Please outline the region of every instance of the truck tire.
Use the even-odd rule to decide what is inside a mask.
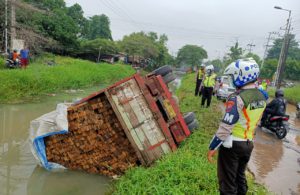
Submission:
[[[191,121],[192,123],[195,118],[195,114],[193,112],[189,112],[184,115],[184,120],[187,125],[191,123]]]
[[[163,76],[163,79],[166,84],[167,84],[175,80],[176,78],[176,76],[172,73],[168,73],[167,75]]]
[[[170,66],[168,65],[164,65],[166,66],[163,66],[153,71],[153,72],[155,75],[159,75],[164,76],[171,72],[172,72],[172,70]]]
[[[187,125],[189,130],[192,132],[193,132],[193,130],[198,128],[199,126],[199,124],[197,120],[195,118],[192,122]]]

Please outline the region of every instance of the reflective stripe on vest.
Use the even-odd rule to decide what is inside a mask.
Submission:
[[[235,125],[232,131],[233,136],[240,138],[245,139],[253,140],[255,129],[263,113],[266,106],[266,101],[261,92],[256,89],[249,89],[244,91],[252,90],[252,92],[244,95],[245,99],[247,99],[246,101],[244,100],[242,91],[240,95],[245,105],[243,109],[239,114],[239,120]]]
[[[204,87],[214,87],[215,85],[216,74],[213,74],[209,76],[207,75],[205,76],[204,83]]]

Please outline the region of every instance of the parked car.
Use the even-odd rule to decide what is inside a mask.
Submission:
[[[215,87],[215,93],[217,98],[222,100],[226,100],[230,94],[234,93],[236,90],[232,83],[231,82],[229,77],[227,76],[221,76],[220,78],[219,76],[217,83]]]

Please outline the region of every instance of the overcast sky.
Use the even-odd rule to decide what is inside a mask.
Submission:
[[[244,49],[250,49],[247,45],[252,43],[256,46],[251,48],[253,52],[263,56],[264,50],[269,32],[276,31],[282,34],[284,33],[278,29],[285,26],[288,15],[288,11],[279,10],[272,8],[276,5],[286,9],[292,10],[293,31],[296,35],[296,39],[300,41],[300,0],[65,0],[68,6],[78,3],[82,6],[86,17],[98,14],[105,14],[110,18],[112,35],[114,40],[119,40],[125,35],[142,30],[146,32],[153,31],[159,34],[165,33],[169,37],[168,46],[171,54],[175,55],[179,48],[187,44],[195,44],[204,47],[208,53],[210,59],[222,57],[237,40]]]

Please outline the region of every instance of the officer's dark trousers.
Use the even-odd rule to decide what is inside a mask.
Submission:
[[[199,96],[198,95],[200,96],[201,95],[201,91],[200,87],[202,82],[202,79],[197,79],[196,84],[195,92],[195,96]]]
[[[218,171],[219,189],[221,195],[234,195],[236,194],[241,195],[245,195],[248,189],[245,173],[245,170],[253,149],[253,142],[249,141],[233,141],[232,149],[226,148],[222,146],[220,148],[218,158]]]
[[[211,102],[213,90],[213,87],[204,87],[202,97],[201,106],[204,106],[206,99],[207,101],[207,107],[209,107]]]

